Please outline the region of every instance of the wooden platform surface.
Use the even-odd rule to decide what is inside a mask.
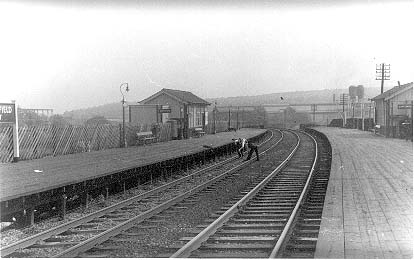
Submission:
[[[333,158],[329,183],[325,202],[321,228],[318,239],[315,258],[413,258],[413,143],[409,141],[379,137],[371,133],[353,129],[348,129],[317,127],[315,129],[325,134],[331,142]]]
[[[167,142],[157,143],[144,146],[137,146],[126,148],[119,148],[53,157],[25,161],[21,161],[17,163],[0,164],[0,200],[2,201],[47,190],[58,187],[105,175],[124,168],[129,168],[143,165],[201,151],[204,149],[202,145],[211,145],[215,147],[223,145],[232,142],[232,138],[244,137],[249,138],[265,132],[263,129],[242,129],[236,132],[225,132],[212,135],[205,135],[199,138],[194,138],[183,140],[175,140]]]

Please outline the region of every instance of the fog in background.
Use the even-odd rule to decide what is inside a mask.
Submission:
[[[0,103],[15,100],[23,108],[51,108],[56,113],[121,101],[122,97],[118,87],[124,82],[129,82],[130,91],[127,95],[127,101],[139,101],[158,91],[163,87],[190,91],[204,98],[251,95],[293,91],[342,88],[361,84],[367,87],[380,87],[380,82],[375,80],[375,65],[384,62],[391,65],[391,81],[385,82],[388,87],[413,81],[414,71],[414,39],[412,30],[414,7],[412,1],[389,2],[385,1],[362,3],[355,1],[345,1],[327,5],[317,1],[307,2],[295,1],[291,4],[280,2],[258,4],[251,2],[240,6],[231,2],[210,4],[166,4],[160,1],[153,4],[130,1],[96,3],[92,2],[72,1],[56,3],[49,1],[34,3],[28,1],[6,2],[0,2]]]

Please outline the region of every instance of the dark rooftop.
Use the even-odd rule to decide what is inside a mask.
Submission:
[[[413,82],[405,84],[404,85],[396,86],[389,90],[371,99],[374,99],[372,100],[384,99],[392,95],[398,91],[402,90],[406,88],[412,87],[413,86]]]
[[[144,102],[157,96],[160,94],[165,93],[174,97],[185,103],[196,104],[201,104],[210,105],[210,103],[188,91],[186,91],[170,89],[163,88],[162,90],[147,98],[140,102]]]

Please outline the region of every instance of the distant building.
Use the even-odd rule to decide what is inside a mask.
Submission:
[[[208,123],[208,117],[207,106],[211,104],[190,92],[163,88],[163,89],[151,96],[139,102],[139,105],[129,105],[129,121],[133,123],[143,123],[147,124],[172,122],[174,128],[178,128],[178,132],[182,132],[184,138],[188,138],[190,130],[196,128],[204,128]]]
[[[413,82],[407,84],[396,86],[389,90],[371,99],[375,102],[375,120],[376,124],[380,126],[380,133],[388,137],[401,137],[402,129],[402,123],[407,120],[409,121],[412,127],[413,111]]]

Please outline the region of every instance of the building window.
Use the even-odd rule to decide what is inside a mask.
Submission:
[[[190,128],[193,127],[194,127],[194,121],[193,112],[192,110],[194,109],[189,109],[188,117],[189,123],[190,124],[188,124]]]
[[[196,126],[202,126],[202,120],[201,113],[201,109],[202,108],[198,107],[196,109]]]

